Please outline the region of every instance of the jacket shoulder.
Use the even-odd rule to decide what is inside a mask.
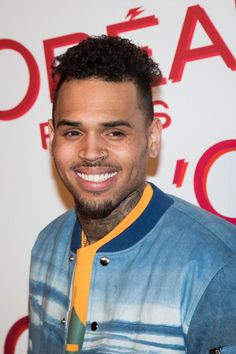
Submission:
[[[205,237],[207,234],[209,238],[217,240],[232,251],[234,254],[236,251],[236,226],[222,218],[215,215],[201,208],[186,201],[175,196],[170,196],[174,201],[172,208],[172,212],[176,223],[181,223],[184,230],[188,230],[199,237],[200,237],[202,233]]]
[[[76,219],[76,213],[74,209],[70,209],[70,210],[64,213],[55,219],[46,226],[39,234],[33,247],[32,253],[33,254],[43,247],[49,247],[50,249],[56,245],[61,244],[67,245],[69,241],[70,242],[73,229]]]

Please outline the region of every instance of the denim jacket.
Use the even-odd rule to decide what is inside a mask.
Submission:
[[[86,325],[83,346],[79,353],[90,354],[126,353],[175,354],[208,354],[211,349],[216,348],[223,354],[236,354],[236,228],[231,224],[207,212],[176,197],[167,195],[152,184],[154,193],[148,205],[137,220],[115,238],[98,249],[93,259],[92,274],[89,295]],[[65,350],[71,301],[71,291],[77,250],[80,246],[81,227],[76,217],[75,210],[70,210],[49,224],[40,234],[32,251],[30,282],[30,318],[28,354],[64,354]],[[110,261],[106,265],[101,261],[104,257]]]

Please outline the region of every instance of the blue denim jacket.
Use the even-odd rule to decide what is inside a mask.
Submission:
[[[219,348],[223,354],[236,354],[236,227],[176,197],[168,196],[153,185],[154,193],[152,199],[140,217],[129,227],[116,238],[107,243],[98,250],[94,258],[86,328],[83,347],[81,353],[88,354],[92,353],[101,354],[111,353],[208,354],[210,349]],[[40,233],[32,252],[30,283],[30,321],[28,354],[65,354],[65,348],[71,288],[77,248],[80,244],[80,226],[74,210],[70,210],[52,222]],[[105,256],[109,259],[109,263],[105,268],[99,260]]]

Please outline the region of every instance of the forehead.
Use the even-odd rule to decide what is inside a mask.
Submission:
[[[94,113],[99,114],[99,112],[104,115],[120,115],[131,116],[139,111],[138,94],[136,86],[133,82],[129,81],[119,82],[109,82],[93,78],[94,79],[72,80],[64,82],[59,90],[55,110],[55,119],[65,118],[65,116],[73,114],[81,114],[86,112],[90,114]]]

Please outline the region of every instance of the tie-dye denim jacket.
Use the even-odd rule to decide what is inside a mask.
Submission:
[[[153,185],[149,186],[153,191],[149,203],[136,205],[136,210],[142,210],[136,215],[131,216],[126,226],[123,222],[116,237],[110,237],[97,248],[93,255],[91,267],[81,272],[85,275],[90,272],[88,294],[80,287],[77,293],[77,303],[83,302],[83,297],[88,298],[82,315],[83,329],[76,343],[76,328],[72,329],[68,343],[68,328],[72,315],[73,279],[80,279],[80,268],[87,267],[86,256],[90,246],[84,248],[84,261],[80,261],[81,228],[74,210],[70,210],[49,224],[40,234],[34,246],[32,253],[30,281],[30,318],[28,354],[61,354],[65,353],[104,354],[113,353],[188,354],[208,354],[210,349],[219,348],[211,353],[236,354],[236,227],[178,198],[165,194]],[[146,199],[147,187],[141,201]],[[77,261],[79,265],[75,278]]]

